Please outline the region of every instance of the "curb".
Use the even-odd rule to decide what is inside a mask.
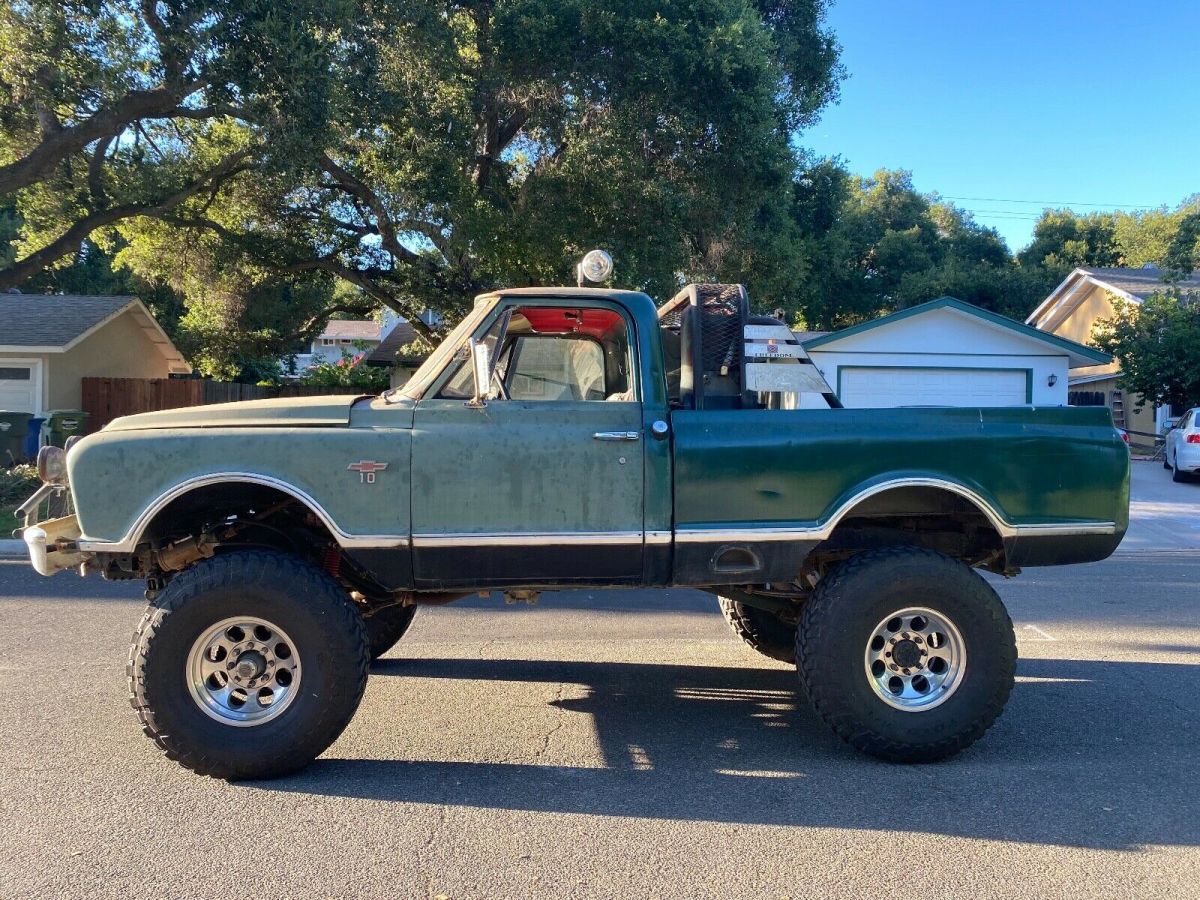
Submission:
[[[0,539],[0,559],[9,558],[23,558],[27,556],[27,549],[25,544],[22,540],[8,539]]]

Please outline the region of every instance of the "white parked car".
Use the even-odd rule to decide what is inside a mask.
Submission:
[[[1177,482],[1186,481],[1200,473],[1200,406],[1187,411],[1179,421],[1176,427],[1167,433],[1164,461],[1165,466],[1173,470],[1173,480]]]

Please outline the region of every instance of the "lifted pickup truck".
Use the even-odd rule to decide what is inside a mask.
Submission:
[[[929,761],[949,756],[976,741],[1000,714],[1013,684],[1016,653],[1012,624],[996,593],[972,568],[1013,576],[1023,567],[1099,561],[1117,548],[1127,525],[1129,456],[1105,408],[985,408],[842,409],[786,326],[748,314],[745,290],[736,285],[690,286],[659,310],[644,293],[584,288],[509,289],[485,295],[405,386],[377,397],[319,397],[170,410],[121,418],[64,451],[46,447],[38,463],[45,486],[21,508],[32,564],[45,575],[64,569],[146,582],[149,607],[136,632],[128,670],[131,702],[147,734],[173,759],[201,774],[233,779],[274,776],[300,769],[337,739],[361,700],[370,661],[400,640],[418,608],[489,590],[528,600],[540,590],[579,586],[691,586],[712,592],[733,629],[751,648],[797,665],[801,687],[823,719],[850,745],[890,761]],[[67,506],[56,519],[41,515],[47,501]]]

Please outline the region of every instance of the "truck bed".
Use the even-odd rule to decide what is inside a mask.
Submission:
[[[716,583],[744,581],[753,573],[713,572],[713,557],[724,547],[745,545],[762,558],[765,578],[795,570],[796,558],[828,538],[837,524],[860,509],[863,502],[889,491],[918,488],[946,492],[967,500],[986,515],[1003,540],[1009,567],[1085,562],[1106,558],[1118,545],[1128,524],[1129,453],[1114,429],[1107,408],[1018,408],[907,408],[883,409],[680,411],[673,413],[676,582],[697,584],[706,569]]]

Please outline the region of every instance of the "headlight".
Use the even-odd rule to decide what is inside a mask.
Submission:
[[[37,469],[39,478],[47,485],[62,486],[67,485],[67,472],[66,459],[67,455],[64,449],[48,445],[40,449],[37,459]]]

